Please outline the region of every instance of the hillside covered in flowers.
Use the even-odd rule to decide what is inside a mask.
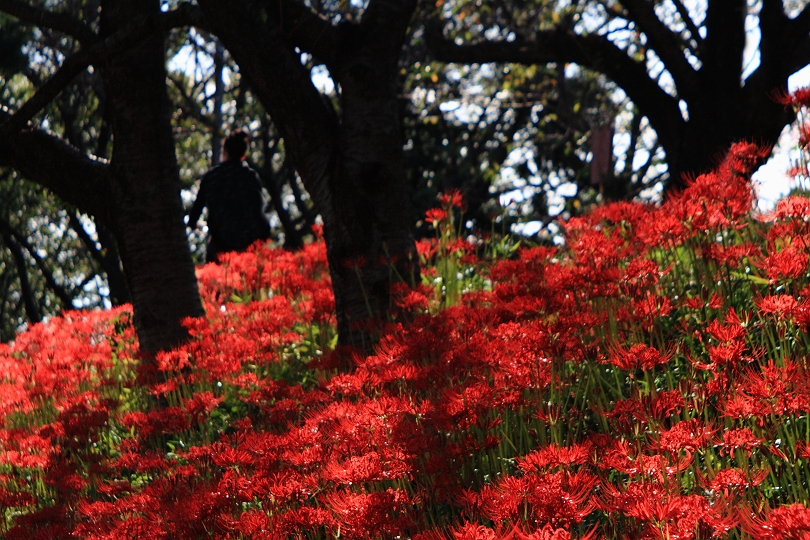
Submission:
[[[620,538],[625,539],[810,538],[810,374],[808,367],[810,199],[788,197],[769,215],[753,215],[749,174],[762,152],[740,143],[716,172],[700,176],[682,193],[655,207],[632,203],[607,205],[564,223],[565,245],[518,248],[507,239],[459,240],[452,220],[460,198],[449,194],[430,215],[437,237],[420,244],[423,284],[396,291],[395,322],[385,324],[372,356],[335,348],[333,304],[323,244],[317,241],[294,253],[259,247],[197,270],[207,317],[186,322],[193,338],[187,345],[159,356],[154,371],[143,367],[128,310],[71,312],[29,329],[0,351],[0,535],[10,540],[66,538],[133,539],[411,538],[421,540]]]

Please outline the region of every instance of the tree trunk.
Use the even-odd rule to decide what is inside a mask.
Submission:
[[[418,266],[415,252],[410,188],[405,174],[396,80],[398,55],[368,47],[347,55],[335,77],[341,86],[341,122],[339,134],[340,155],[334,178],[334,203],[332,208],[320,209],[326,228],[327,251],[334,288],[340,335],[343,342],[358,346],[367,346],[368,330],[354,327],[383,318],[390,309],[390,288],[393,281],[404,281],[412,286]]]
[[[102,65],[101,70],[106,90],[114,140],[113,154],[110,161],[112,202],[108,220],[117,239],[128,287],[132,297],[135,325],[141,348],[148,358],[187,339],[187,331],[180,322],[184,317],[204,315],[185,234],[179,180],[170,120],[170,107],[166,91],[165,48],[162,34],[147,39],[131,50]],[[108,0],[102,3],[101,36],[112,33],[137,16],[160,11],[160,0]]]

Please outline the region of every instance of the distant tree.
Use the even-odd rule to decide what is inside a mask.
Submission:
[[[707,170],[736,139],[774,145],[784,127],[795,119],[795,113],[778,102],[776,97],[785,92],[789,75],[810,63],[810,8],[803,2],[789,3],[773,0],[751,3],[744,0],[708,0],[704,3],[686,4],[679,0],[622,0],[570,2],[480,0],[456,2],[445,6],[441,21],[428,29],[429,48],[438,60],[466,64],[486,62],[540,64],[571,62],[606,75],[627,93],[641,114],[649,120],[665,153],[669,171],[668,187],[683,187],[685,175]],[[759,66],[743,64],[748,22],[757,22],[760,34],[758,52]]]
[[[74,228],[73,219],[77,221],[76,226],[84,227],[78,217],[64,208],[61,202],[40,187],[14,177],[14,171],[5,169],[0,172],[0,340],[5,341],[12,339],[17,331],[27,324],[36,323],[65,309],[102,306],[111,296],[104,291],[99,264]]]
[[[621,109],[611,98],[613,88],[600,76],[578,70],[565,70],[563,66],[522,66],[518,64],[471,66],[416,62],[410,70],[406,82],[407,103],[404,115],[406,169],[413,187],[417,219],[421,219],[426,209],[435,206],[438,193],[454,188],[461,191],[465,198],[464,221],[483,232],[510,226],[519,221],[534,220],[549,223],[561,208],[548,208],[559,185],[569,183],[577,187],[571,198],[594,199],[600,188],[591,184],[588,152],[591,128],[613,124]],[[502,197],[519,199],[519,203],[501,209],[498,201]],[[430,234],[434,229],[421,222],[418,234]],[[628,169],[619,176],[629,176],[635,171]],[[507,221],[495,225],[491,218]]]

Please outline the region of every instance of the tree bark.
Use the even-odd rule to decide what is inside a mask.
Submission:
[[[163,32],[146,39],[133,48],[101,65],[112,127],[114,144],[110,165],[112,209],[108,219],[117,240],[128,286],[132,297],[135,325],[142,351],[149,357],[186,340],[189,335],[180,322],[184,317],[204,315],[185,234],[179,180],[170,120],[170,106],[166,90],[165,47]],[[106,0],[102,5],[100,30],[103,37],[112,33],[134,17],[160,12],[160,0]]]
[[[92,239],[84,228],[79,217],[75,212],[70,212],[69,217],[69,222],[83,244],[100,268],[106,274],[109,291],[109,300],[113,306],[117,306],[132,302],[126,283],[115,239],[111,232],[97,220],[95,223],[97,240],[102,249],[96,249],[96,241]]]

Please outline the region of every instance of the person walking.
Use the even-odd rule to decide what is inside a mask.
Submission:
[[[210,170],[202,177],[198,194],[188,214],[188,227],[195,228],[204,207],[208,207],[208,241],[206,251],[206,262],[217,262],[220,254],[233,251],[243,251],[258,240],[267,240],[270,236],[270,227],[264,211],[265,201],[262,192],[262,185],[256,173],[244,162],[248,147],[248,135],[240,130],[230,134],[223,143],[222,162]]]

